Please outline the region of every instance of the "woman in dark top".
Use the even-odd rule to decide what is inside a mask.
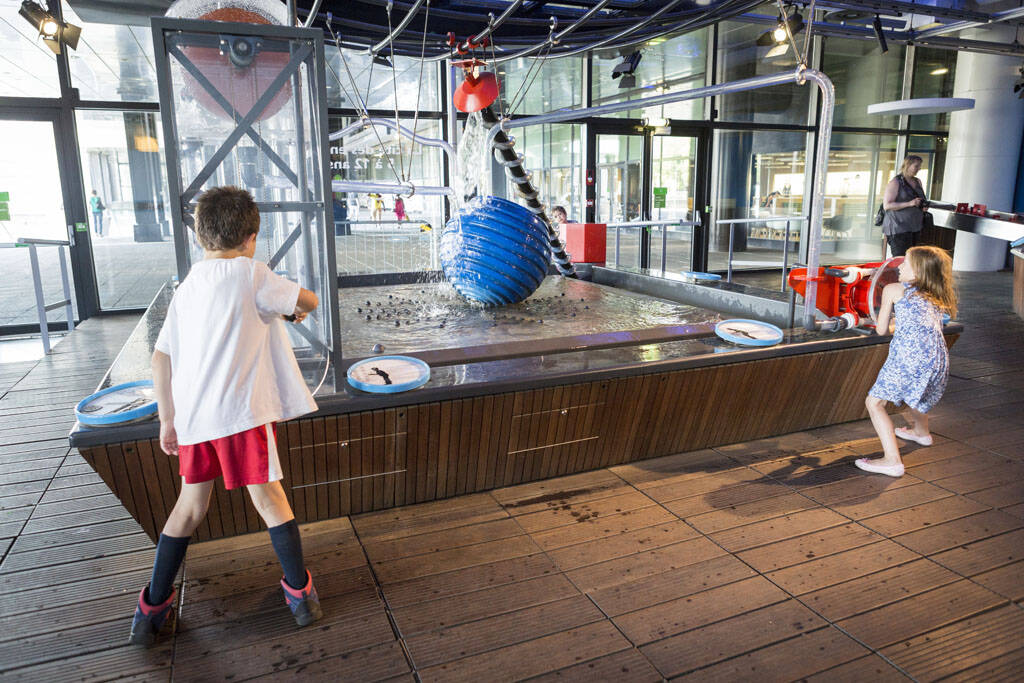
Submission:
[[[890,181],[884,190],[883,207],[885,211],[882,229],[893,256],[903,256],[909,248],[916,245],[922,228],[926,199],[921,182],[916,177],[922,165],[921,157],[909,154],[904,160],[899,174]]]

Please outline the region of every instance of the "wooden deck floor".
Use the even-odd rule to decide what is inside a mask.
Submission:
[[[303,529],[306,555],[324,603],[325,619],[304,631],[294,629],[277,586],[280,572],[265,533],[199,544],[188,551],[178,634],[149,651],[124,645],[138,588],[147,580],[153,552],[147,537],[66,442],[74,401],[92,390],[135,321],[116,318],[92,319],[40,363],[0,365],[0,679],[34,681],[129,678],[141,680],[242,680],[259,677],[295,680],[614,680],[1020,680],[1024,658],[1024,322],[1011,313],[1009,273],[968,275],[960,283],[966,332],[956,344],[949,392],[933,413],[934,447],[904,449],[909,474],[898,480],[860,473],[851,460],[880,449],[867,420],[441,501],[308,525]]]

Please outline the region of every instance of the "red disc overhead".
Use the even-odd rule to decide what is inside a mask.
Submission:
[[[468,113],[479,111],[493,103],[499,95],[499,89],[497,80],[494,74],[490,72],[480,72],[474,75],[473,70],[467,70],[465,81],[457,87],[453,95],[453,102],[458,110]]]
[[[185,47],[183,52],[235,109],[239,114],[234,118],[215,100],[211,94],[186,72],[185,81],[187,90],[204,108],[220,117],[233,119],[246,116],[274,80],[289,62],[289,54],[284,52],[257,50],[250,63],[244,66],[238,66],[231,61],[228,52],[217,48]],[[271,21],[257,12],[237,7],[221,7],[197,16],[201,20],[271,25]],[[291,97],[291,86],[289,80],[274,96],[258,116],[257,120],[267,119],[277,113]]]

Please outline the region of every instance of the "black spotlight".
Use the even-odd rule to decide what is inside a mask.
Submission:
[[[804,28],[804,21],[802,16],[795,8],[790,15],[785,19],[779,14],[776,27],[760,35],[756,41],[756,44],[763,47],[768,46],[778,45],[786,42],[787,37],[786,27],[789,26],[789,32],[794,36]]]
[[[30,0],[24,0],[19,9],[19,14],[35,27],[47,47],[56,54],[60,54],[62,43],[74,50],[77,46],[81,32],[81,28],[72,24],[60,21],[53,16],[37,3]]]
[[[390,68],[394,68],[392,63],[386,56],[379,54],[375,54],[373,57],[373,63],[379,65],[384,66]]]
[[[634,73],[640,62],[642,55],[640,51],[635,51],[622,59],[622,62],[616,65],[613,69],[611,76],[614,79],[621,79],[619,83],[619,89],[636,87],[636,79]]]
[[[877,14],[872,23],[873,28],[882,53],[886,53],[888,50],[887,43],[883,31],[882,23],[880,18]]]

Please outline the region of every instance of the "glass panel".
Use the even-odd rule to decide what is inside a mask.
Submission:
[[[957,51],[937,49],[918,46],[915,50],[911,98],[940,97],[951,97],[953,93]],[[950,113],[939,113],[938,114],[914,115],[909,116],[909,128],[915,130],[948,130]]]
[[[439,111],[438,63],[422,62],[417,58],[399,56],[386,58],[394,64],[394,68],[373,62],[368,53],[346,50],[341,54],[337,47],[328,42],[325,46],[327,93],[328,107],[361,109],[363,102],[368,109],[394,110],[397,97],[398,109],[409,111]]]
[[[597,183],[595,207],[595,222],[600,223],[617,223],[640,220],[642,184],[643,137],[636,135],[620,135],[598,134],[597,139]],[[609,228],[607,240],[609,256],[608,263],[614,261],[616,266],[638,267],[640,262],[639,238],[640,228]]]
[[[0,120],[0,193],[7,193],[6,207],[0,203],[0,244],[9,245],[21,237],[63,240],[68,239],[52,122]],[[0,248],[0,269],[3,285],[0,289],[0,325],[38,323],[28,248]],[[45,303],[52,303],[63,299],[57,247],[39,247],[38,252]],[[47,318],[51,321],[66,320],[65,307],[48,312]]]
[[[121,13],[91,11],[79,5],[81,16],[68,3],[63,2],[64,19],[83,28],[77,50],[68,51],[72,86],[78,88],[81,100],[123,101],[130,102],[158,102],[156,70],[154,66],[152,33],[147,16],[135,17]]]
[[[442,196],[417,193],[402,198],[404,211],[395,211],[395,195],[372,196],[365,192],[335,192],[334,211],[338,273],[409,272],[438,269],[436,243],[444,224],[444,200]],[[443,186],[442,149],[414,143],[384,127],[362,128],[336,139],[332,138],[357,119],[346,117],[330,117],[332,178],[336,180],[374,181],[391,185],[399,184],[403,174],[415,186]],[[441,134],[440,121],[419,119],[416,125],[416,134],[437,139]],[[400,122],[406,129],[413,130],[413,120],[405,119]]]
[[[882,257],[882,243],[881,228],[872,223],[886,185],[895,174],[897,136],[838,133],[833,135],[827,173],[824,203],[823,237],[821,259],[822,263],[858,263],[874,261]]]
[[[516,130],[517,148],[524,156],[524,167],[533,174],[533,181],[540,193],[540,200],[550,209],[555,206],[565,207],[570,222],[578,222],[583,216],[583,196],[581,183],[582,155],[582,126],[575,124],[548,124],[540,126],[534,126]],[[504,197],[516,200],[517,195],[513,184],[506,179]]]
[[[767,54],[773,47],[756,45],[758,38],[770,28],[763,25],[728,21],[719,23],[718,50],[718,82],[722,83],[785,71],[795,68],[797,61],[791,49],[778,56],[769,58]],[[798,85],[794,83],[721,96],[716,100],[720,120],[731,121],[804,125],[808,122],[811,85]],[[760,13],[776,15],[778,10],[773,5],[759,8]],[[802,47],[802,34],[797,37],[797,44]]]
[[[0,59],[0,96],[19,97],[60,97],[60,91],[55,56],[38,37],[38,33],[18,12],[22,0],[0,0],[0,43],[3,47]]]
[[[653,140],[652,163],[652,216],[654,220],[692,220],[696,182],[697,139],[692,137],[655,136]],[[667,271],[689,270],[691,261],[692,227],[676,226],[658,226],[651,230],[651,268],[661,268],[663,250]],[[659,194],[664,197],[664,207],[659,207]],[[658,188],[666,190],[663,194],[659,193]]]
[[[501,89],[505,114],[523,115],[544,113],[560,109],[582,106],[582,80],[583,60],[580,56],[547,60],[537,60],[529,58],[522,58],[499,64],[497,72]]]
[[[267,261],[274,271],[315,292],[323,303],[336,288],[337,274],[327,268],[330,238],[320,207],[326,201],[324,171],[330,167],[321,144],[329,122],[318,120],[316,108],[325,85],[317,81],[312,40],[305,38],[270,37],[259,25],[247,24],[246,36],[235,35],[227,55],[218,50],[215,22],[206,22],[191,31],[165,31],[164,38],[170,53],[170,102],[160,102],[163,113],[172,118],[173,128],[168,132],[179,155],[172,200],[193,202],[199,191],[217,186],[236,185],[250,190],[259,206],[261,221],[254,258]],[[317,386],[323,376],[333,341],[331,319],[338,312],[322,305],[300,324],[285,326],[308,385]],[[182,65],[188,59],[204,78],[195,78]],[[257,41],[261,47],[257,52],[245,48]],[[244,116],[252,123],[241,127],[237,122]],[[193,261],[203,255],[193,247],[191,253]],[[298,70],[289,74],[287,65],[295,62]]]
[[[787,222],[784,217],[806,217],[805,200],[808,196],[810,179],[806,166],[806,151],[812,138],[809,133],[778,131],[719,131],[716,136],[717,195],[713,205],[708,261],[710,271],[727,269],[731,236],[735,270],[755,268],[782,268],[783,248],[787,241]],[[804,221],[789,220],[788,225],[789,262],[793,260],[798,252],[797,244]],[[744,221],[739,223],[724,223],[733,220]]]
[[[158,114],[149,112],[80,111],[76,112],[81,165],[90,218],[91,240],[101,308],[108,309],[146,307],[164,282],[176,273],[175,253],[171,233],[162,132]]]
[[[867,106],[876,103],[901,99],[905,52],[905,47],[891,42],[888,52],[883,54],[875,40],[827,38],[825,42],[822,69],[835,84],[836,100],[834,126],[854,126],[874,128],[895,128],[898,124],[898,117],[894,115],[868,115]]]
[[[613,69],[635,52],[632,48],[619,52],[594,52],[592,64],[592,80],[593,104],[597,105],[642,98],[664,93],[684,91],[705,85],[707,29],[702,29],[668,39],[658,38],[640,48],[641,59],[634,72],[635,83],[625,75],[612,79]],[[704,100],[691,100],[643,110],[635,110],[606,115],[617,118],[638,118],[642,117],[699,120],[704,119]]]

